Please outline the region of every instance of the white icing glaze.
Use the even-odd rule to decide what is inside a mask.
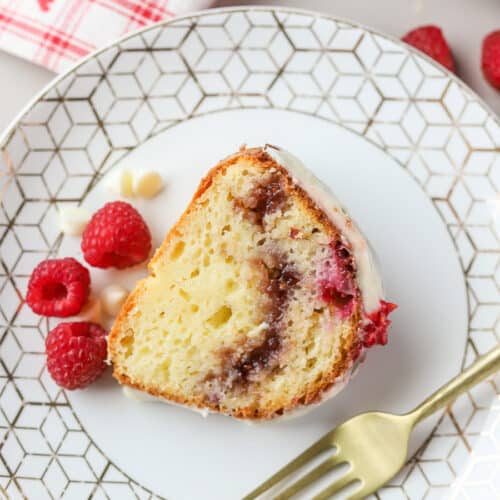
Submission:
[[[196,408],[186,405],[182,405],[169,400],[167,400],[161,397],[151,395],[145,392],[132,388],[128,386],[122,386],[122,392],[124,396],[132,400],[142,403],[163,403],[183,408],[188,409],[196,413],[205,418],[211,413],[208,409],[200,409]]]
[[[276,417],[271,420],[254,421],[236,418],[236,419],[248,425],[256,425],[280,421],[285,421],[301,417],[308,413],[327,400],[332,398],[344,389],[350,379],[356,373],[352,373],[345,376],[340,380],[334,383],[330,389],[326,391],[321,395],[321,399],[317,402],[312,404],[299,406],[285,414]],[[139,403],[158,403],[171,405],[186,409],[198,414],[206,419],[210,414],[214,414],[219,413],[205,409],[201,409],[186,405],[176,403],[158,396],[154,396],[142,391],[126,386],[122,386],[122,392],[125,397]]]
[[[319,401],[306,405],[302,405],[297,407],[281,416],[276,417],[272,420],[286,421],[284,420],[291,420],[305,415],[326,401],[332,398],[342,391],[345,387],[349,381],[351,377],[351,373],[347,373],[343,378],[338,380],[327,390],[322,393]]]
[[[363,305],[365,313],[370,313],[378,309],[383,296],[382,282],[374,258],[367,242],[359,229],[336,198],[331,189],[310,172],[299,159],[287,151],[267,144],[265,150],[274,160],[288,171],[297,185],[304,189],[316,204],[330,219],[350,244],[352,248],[357,267],[357,280],[362,295]]]

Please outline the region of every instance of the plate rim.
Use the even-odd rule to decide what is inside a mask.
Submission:
[[[100,54],[134,37],[156,28],[163,27],[176,22],[193,18],[227,13],[253,11],[281,12],[324,18],[336,22],[349,24],[366,32],[383,37],[401,46],[408,51],[421,57],[436,68],[444,72],[447,77],[473,96],[485,109],[492,118],[500,125],[500,117],[482,97],[454,73],[450,71],[423,52],[393,36],[348,18],[340,17],[319,11],[304,8],[281,6],[250,6],[219,7],[199,10],[186,14],[157,22],[137,29],[91,52],[72,65],[68,69],[57,75],[32,97],[3,129],[0,134],[0,148],[3,148],[18,124],[22,119],[40,100],[66,77]]]
[[[47,85],[34,96],[26,104],[13,119],[0,135],[0,149],[3,149],[26,114],[63,80],[99,55],[125,42],[130,39],[157,28],[161,29],[184,20],[188,20],[220,14],[239,12],[256,12],[260,11],[304,15],[313,18],[319,18],[347,24],[353,28],[357,28],[365,32],[382,37],[402,47],[407,53],[414,54],[423,59],[443,73],[447,80],[456,83],[464,93],[468,95],[484,108],[488,117],[500,125],[500,118],[479,95],[460,79],[433,60],[424,54],[394,37],[370,28],[350,20],[311,10],[291,7],[261,6],[239,6],[234,7],[224,7],[199,11],[159,22],[134,31],[94,51],[51,80]],[[416,455],[432,439],[439,422],[433,428],[429,435],[422,445],[416,452]],[[467,341],[463,358],[464,363],[467,351]],[[356,135],[362,135],[353,130],[347,129]],[[467,331],[470,331],[470,317],[467,326]],[[137,482],[134,478],[125,473],[132,481]],[[408,459],[409,463],[414,459],[415,455]],[[374,144],[367,136],[363,138]],[[466,282],[465,269],[462,275]],[[470,308],[468,293],[467,302]],[[392,159],[401,162],[390,155]],[[440,216],[439,210],[435,208]],[[453,243],[453,238],[449,235]]]

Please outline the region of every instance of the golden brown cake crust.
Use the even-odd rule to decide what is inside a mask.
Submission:
[[[269,405],[265,407],[252,405],[228,412],[218,403],[209,401],[201,396],[189,398],[134,382],[129,377],[115,361],[117,357],[117,347],[127,315],[135,307],[137,298],[143,291],[146,278],[138,283],[124,304],[108,336],[108,348],[110,359],[114,362],[113,376],[122,384],[175,403],[198,409],[207,409],[211,411],[225,413],[240,419],[264,420],[274,418],[290,412],[300,406],[319,403],[327,392],[342,379],[349,376],[358,346],[358,326],[361,316],[360,305],[358,305],[353,315],[348,335],[344,336],[338,350],[336,359],[330,371],[304,393],[298,394],[287,407],[274,408]],[[319,208],[302,188],[294,183],[288,171],[280,165],[262,148],[248,148],[242,147],[239,152],[223,160],[209,171],[201,181],[190,203],[176,223],[167,234],[161,245],[156,251],[148,266],[152,274],[152,264],[161,259],[163,254],[169,247],[170,240],[175,236],[186,218],[196,207],[197,201],[211,185],[216,175],[243,159],[263,167],[276,169],[285,180],[285,190],[289,196],[294,196],[308,213],[332,239],[339,236],[338,230],[323,211]]]

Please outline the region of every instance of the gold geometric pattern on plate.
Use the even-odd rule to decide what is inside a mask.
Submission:
[[[66,74],[27,110],[4,138],[0,163],[0,326],[0,487],[11,498],[156,498],[112,463],[84,431],[65,394],[51,381],[44,364],[44,339],[49,326],[23,303],[22,296],[34,263],[57,252],[62,237],[54,222],[58,206],[79,204],[99,177],[135,147],[161,131],[196,116],[238,108],[284,109],[314,116],[336,123],[372,141],[409,172],[433,201],[452,238],[461,263],[468,292],[469,326],[464,367],[500,341],[500,124],[479,98],[430,60],[390,38],[352,24],[324,16],[285,9],[250,9],[219,10],[149,28],[102,51]],[[439,498],[455,494],[460,498],[494,498],[500,496],[500,375],[462,396],[442,418],[425,444],[395,479],[375,495],[379,498]]]

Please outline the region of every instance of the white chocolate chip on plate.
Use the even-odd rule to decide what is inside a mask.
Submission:
[[[101,301],[98,297],[90,296],[80,312],[76,317],[81,321],[87,321],[101,324],[102,314],[102,306]]]
[[[59,211],[59,221],[61,230],[66,234],[76,236],[80,236],[83,232],[91,217],[90,211],[82,207],[68,206],[70,207],[62,207]]]
[[[135,196],[146,198],[152,198],[158,194],[164,187],[163,179],[159,173],[153,170],[138,170],[133,172],[133,192]]]
[[[107,188],[114,193],[126,198],[129,198],[133,196],[133,173],[129,170],[124,169],[119,171],[113,172],[109,175],[105,182]]]
[[[120,285],[110,285],[105,287],[101,293],[101,300],[103,309],[105,313],[109,316],[113,317],[117,316],[119,312],[121,307],[125,301],[128,295],[128,290]]]

